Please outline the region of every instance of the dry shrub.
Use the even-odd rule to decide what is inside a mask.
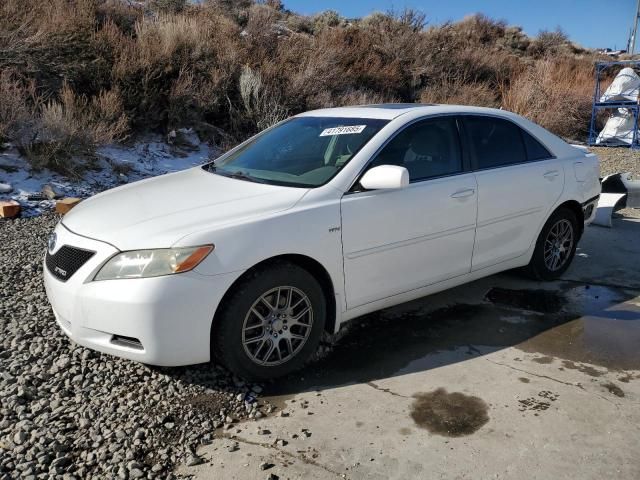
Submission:
[[[502,93],[502,104],[504,108],[524,116],[530,119],[562,137],[574,139],[587,133],[590,118],[593,89],[593,66],[590,62],[567,59],[549,59],[539,61],[519,74]]]
[[[33,119],[33,113],[37,99],[35,87],[35,82],[32,80],[25,82],[21,81],[15,72],[9,69],[0,72],[0,142],[11,139],[18,138],[27,130],[32,123]]]
[[[239,80],[240,95],[245,109],[245,113],[248,117],[255,125],[258,131],[265,129],[286,118],[288,111],[281,105],[279,94],[275,92],[270,92],[268,88],[263,84],[262,79],[259,73],[255,72],[249,67],[245,66]]]
[[[0,0],[0,72],[15,72],[0,79],[5,92],[21,91],[0,107],[0,135],[15,139],[27,131],[38,131],[32,152],[53,138],[71,138],[74,145],[89,145],[71,151],[88,151],[101,140],[95,130],[84,139],[74,124],[90,117],[95,125],[94,113],[105,91],[118,96],[116,111],[128,116],[133,133],[193,126],[209,138],[240,140],[288,114],[321,107],[391,101],[457,103],[493,106],[501,104],[526,115],[559,132],[584,132],[589,122],[585,99],[590,99],[591,85],[589,57],[558,32],[542,32],[535,40],[526,36],[521,29],[478,15],[426,29],[426,16],[415,10],[374,14],[360,20],[347,20],[331,10],[311,17],[292,14],[278,0],[205,0],[201,3],[178,0],[150,0],[146,3],[117,0]],[[107,115],[101,124],[104,131],[121,131],[120,115]],[[35,163],[47,164],[64,154],[61,149]],[[29,88],[38,92],[37,100],[28,95]]]
[[[49,168],[69,174],[75,174],[78,167],[71,159],[75,156],[91,156],[97,146],[124,139],[128,128],[128,120],[123,111],[122,103],[117,91],[104,91],[90,99],[76,93],[66,84],[62,90],[59,100],[51,100],[43,105],[36,120],[34,136],[21,147],[35,168]]]
[[[444,79],[441,83],[427,86],[421,93],[420,100],[423,103],[448,104],[454,104],[480,106],[487,107],[495,107],[499,105],[498,96],[498,92],[487,83],[480,83],[466,82],[459,79]]]
[[[187,123],[197,118],[222,116],[220,110],[228,107],[227,96],[239,69],[238,27],[225,17],[209,11],[209,15],[190,16],[186,15],[163,15],[154,19],[145,19],[137,23],[135,37],[127,36],[113,25],[106,25],[101,34],[113,47],[115,59],[112,73],[115,83],[122,93],[125,106],[137,128],[154,128]],[[189,112],[182,106],[192,106],[195,110]]]
[[[148,0],[148,6],[153,10],[157,12],[164,13],[177,13],[181,12],[186,8],[187,4],[187,0]]]

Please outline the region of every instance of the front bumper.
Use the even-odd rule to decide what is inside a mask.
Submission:
[[[44,282],[47,295],[52,306],[57,322],[66,335],[80,345],[117,356],[153,365],[176,366],[206,362],[210,360],[210,332],[214,313],[224,294],[237,277],[237,273],[207,276],[193,272],[153,278],[108,280],[94,282],[90,280],[105,261],[119,251],[111,245],[75,234],[60,224],[56,227],[58,249],[65,245],[96,251],[95,255],[65,282],[57,280],[44,265]]]

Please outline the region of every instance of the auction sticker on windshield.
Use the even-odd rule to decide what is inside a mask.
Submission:
[[[321,132],[320,136],[331,136],[336,135],[355,134],[359,134],[365,129],[366,125],[354,125],[352,126],[339,126],[325,129]]]

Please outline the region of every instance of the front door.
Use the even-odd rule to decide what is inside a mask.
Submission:
[[[399,165],[408,168],[411,184],[406,188],[394,190],[356,191],[346,193],[341,202],[343,247],[347,308],[352,308],[470,272],[476,222],[477,188],[474,174],[464,172],[456,117],[442,117],[417,122],[405,128],[384,147],[368,167],[386,164]]]

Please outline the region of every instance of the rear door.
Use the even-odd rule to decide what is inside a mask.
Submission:
[[[550,210],[562,193],[564,184],[564,171],[560,162],[534,137],[513,122],[503,118],[481,115],[466,115],[464,119],[464,130],[472,157],[472,162],[478,186],[478,214],[476,235],[471,270],[476,270],[518,257],[526,252],[536,237],[540,226],[550,214]]]

